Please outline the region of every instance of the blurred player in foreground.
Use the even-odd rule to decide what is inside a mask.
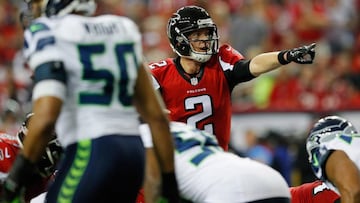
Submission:
[[[32,174],[32,184],[26,187],[24,197],[23,202],[28,202],[35,197],[47,190],[47,187],[50,181],[52,181],[56,168],[56,166],[61,157],[63,151],[56,137],[56,133],[52,133],[50,142],[47,144],[45,152],[36,166],[36,170],[34,174]],[[10,168],[13,164],[18,153],[22,147],[22,143],[26,138],[28,129],[27,129],[29,121],[35,114],[31,113],[26,116],[26,118],[16,136],[5,134],[0,133],[0,181],[2,186],[4,181],[8,174]]]
[[[41,16],[43,12],[42,13],[43,5],[43,0],[24,0],[27,5],[27,8],[20,13],[20,21],[22,25],[23,28],[25,29],[29,27],[32,21],[33,20]]]
[[[199,130],[184,123],[176,122],[171,122],[170,127],[176,147],[175,154],[176,176],[179,186],[181,197],[192,202],[238,202],[275,203],[290,203],[290,193],[286,181],[277,171],[266,165],[247,158],[242,158],[229,152],[225,152],[219,145],[215,136],[203,131]],[[140,128],[141,134],[145,147],[152,148],[151,134],[147,125],[143,124]],[[158,169],[153,164],[147,169],[148,177],[156,176]],[[146,202],[151,202],[151,200],[146,199]]]
[[[128,18],[114,15],[106,15],[91,17],[97,8],[94,0],[50,0],[43,3],[46,16],[35,19],[25,32],[24,52],[34,73],[33,104],[33,111],[37,117],[30,122],[28,135],[22,151],[18,156],[4,184],[5,200],[10,201],[20,195],[21,187],[32,182],[27,176],[31,174],[42,153],[49,138],[48,133],[56,129],[59,141],[65,149],[64,158],[54,182],[49,189],[46,197],[48,202],[96,203],[103,202],[134,202],[144,178],[145,152],[139,133],[138,115],[150,125],[153,134],[155,155],[160,164],[162,175],[162,197],[171,202],[177,202],[178,198],[177,184],[174,172],[174,149],[167,116],[163,112],[164,106],[152,87],[149,74],[143,64],[142,55],[141,35],[136,24]]]
[[[360,203],[360,197],[360,135],[352,123],[344,118],[337,116],[327,116],[317,121],[311,130],[307,139],[306,147],[309,157],[309,161],[316,177],[321,180],[333,191],[341,196],[341,203]]]

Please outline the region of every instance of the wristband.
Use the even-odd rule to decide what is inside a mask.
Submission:
[[[179,199],[178,188],[175,173],[173,172],[169,172],[171,173],[163,173],[161,174],[162,180],[162,196],[170,202],[178,202]]]
[[[290,63],[292,61],[285,60],[284,56],[288,51],[289,50],[285,50],[281,51],[278,55],[278,60],[281,65],[285,65]]]
[[[175,173],[171,172],[172,173],[162,173],[161,178],[162,176],[162,180],[164,184],[162,185],[166,185],[172,187],[177,187],[177,183]]]

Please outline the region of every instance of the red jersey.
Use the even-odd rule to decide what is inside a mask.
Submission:
[[[4,133],[0,133],[0,178],[1,182],[5,180],[10,169],[17,156],[18,152],[21,148],[16,136],[12,136]],[[33,198],[42,193],[46,191],[47,183],[50,178],[43,178],[39,177],[34,177],[34,180],[32,185],[27,188],[25,198],[28,203],[32,198]],[[0,190],[1,192],[1,188],[0,186]]]
[[[174,121],[184,122],[201,130],[204,130],[216,135],[219,145],[226,151],[230,140],[231,120],[231,92],[234,86],[242,81],[249,80],[249,78],[245,79],[237,77],[233,77],[232,74],[237,74],[233,70],[236,63],[245,58],[229,45],[224,45],[219,48],[218,54],[212,56],[210,60],[202,65],[199,73],[190,75],[184,72],[181,66],[178,58],[174,59],[170,58],[160,62],[150,64],[155,88],[160,90],[163,99],[167,108],[170,112],[170,119]]]
[[[15,159],[20,148],[19,142],[15,136],[12,136],[4,133],[0,133],[0,167],[1,179],[3,179],[3,175],[7,176],[6,175]]]
[[[294,187],[290,187],[291,196],[292,196],[291,202],[294,203],[333,203],[340,202],[340,196],[336,193],[328,188],[324,182],[318,180],[310,183],[306,183],[299,186]]]

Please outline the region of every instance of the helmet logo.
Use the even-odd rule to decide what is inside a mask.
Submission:
[[[175,12],[170,20],[169,24],[173,26],[174,25],[176,24],[176,21],[180,20],[180,15],[176,13]]]
[[[179,43],[182,43],[184,41],[183,37],[179,36],[177,36],[176,39]]]

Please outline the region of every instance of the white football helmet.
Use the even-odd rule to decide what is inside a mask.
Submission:
[[[44,0],[43,4],[45,13],[48,16],[52,16],[56,15],[57,16],[61,16],[74,12],[80,12],[86,16],[90,16],[94,14],[96,10],[97,5],[94,0]]]

